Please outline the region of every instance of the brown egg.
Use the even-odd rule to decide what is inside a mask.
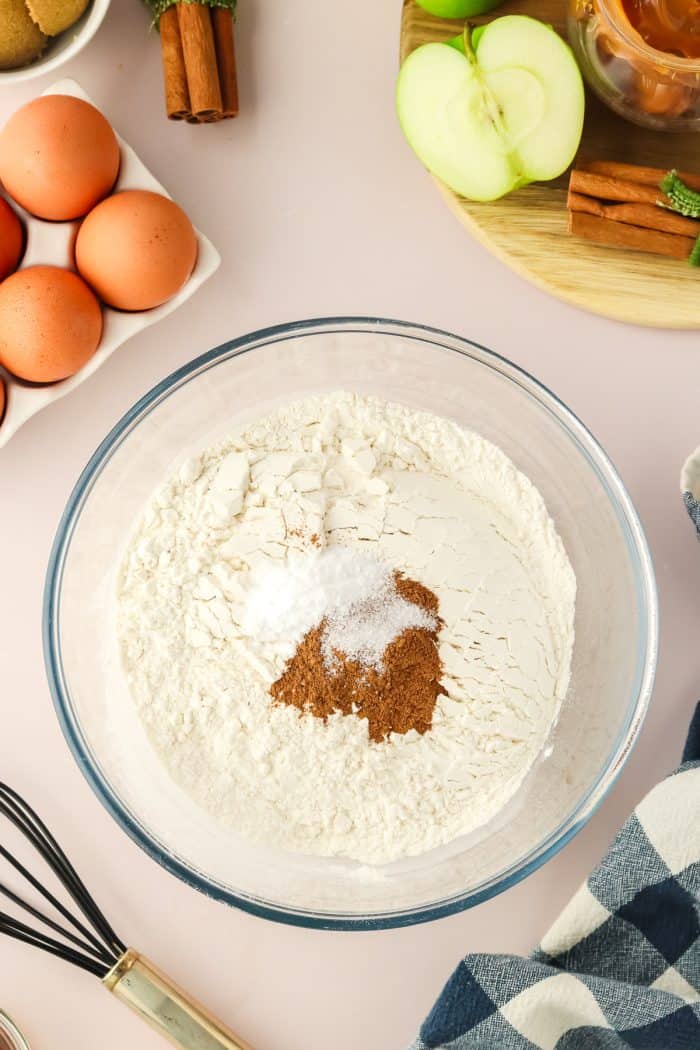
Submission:
[[[19,219],[4,199],[0,198],[0,282],[16,269],[22,254],[24,239],[22,226]]]
[[[101,203],[86,217],[78,233],[75,250],[77,269],[104,302],[120,310],[135,311],[147,310],[165,302],[178,292],[190,276],[197,258],[197,240],[192,224],[182,209],[168,198],[152,192],[134,190],[117,193]]]
[[[51,266],[36,266],[23,269],[9,277],[0,285],[0,364],[19,378],[35,383],[50,383],[72,376],[92,357],[99,344],[102,331],[102,316],[98,301],[80,277],[69,271]]]
[[[47,220],[64,221],[81,217],[110,192],[117,178],[120,160],[119,146],[111,126],[95,107],[77,98],[63,95],[46,95],[31,101],[13,115],[0,133],[0,179],[11,197],[34,215]]]

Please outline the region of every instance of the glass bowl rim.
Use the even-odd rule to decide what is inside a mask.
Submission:
[[[83,776],[112,818],[149,857],[189,886],[214,899],[269,920],[314,929],[341,930],[372,930],[396,928],[432,921],[468,909],[516,885],[551,859],[581,830],[610,791],[637,740],[652,694],[658,654],[658,597],[652,560],[644,530],[630,497],[610,458],[588,428],[551,390],[514,362],[474,341],[434,327],[392,319],[362,316],[341,316],[299,320],[258,329],[221,344],[187,362],[154,385],[113,426],[84,466],[68,499],[57,528],[46,572],[42,617],[44,659],[52,699],[61,730]],[[563,822],[524,859],[520,858],[485,884],[436,902],[364,916],[332,912],[313,912],[238,894],[206,878],[158,843],[130,814],[92,759],[76,717],[63,671],[59,638],[59,607],[63,570],[74,530],[92,487],[113,454],[145,416],[172,393],[221,362],[261,347],[305,335],[331,334],[340,332],[397,335],[472,358],[519,386],[553,414],[577,443],[598,477],[622,523],[635,575],[635,582],[644,618],[638,641],[635,697],[628,704],[625,720],[599,774]],[[600,462],[591,459],[590,449]]]

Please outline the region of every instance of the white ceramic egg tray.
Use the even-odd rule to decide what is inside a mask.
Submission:
[[[103,306],[103,330],[101,342],[95,354],[80,371],[68,379],[49,385],[41,386],[24,383],[0,368],[6,385],[7,403],[4,417],[0,425],[0,449],[28,419],[47,405],[63,397],[87,379],[129,338],[165,317],[191,297],[220,265],[220,257],[213,244],[197,229],[198,255],[194,271],[180,292],[166,303],[149,311],[126,313]],[[26,235],[26,249],[19,269],[38,264],[48,264],[74,269],[73,246],[79,222],[56,223],[39,220],[28,214],[6,195],[0,186],[0,191],[23,221]],[[167,192],[144,165],[130,146],[117,134],[121,155],[121,166],[115,190],[138,189],[150,190],[168,196]],[[76,82],[66,78],[51,86],[44,94],[66,94],[92,101]]]

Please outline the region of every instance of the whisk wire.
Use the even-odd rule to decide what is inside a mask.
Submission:
[[[57,898],[52,894],[14,857],[0,844],[0,855],[50,904],[84,937],[97,953],[105,956],[105,947],[82,923],[65,908]],[[31,908],[21,897],[14,901],[29,912]],[[87,946],[81,943],[82,948]],[[106,961],[110,958],[107,954]]]
[[[0,882],[0,894],[51,929],[83,950],[90,948],[90,953],[101,961],[106,963],[111,961],[110,957],[106,954],[105,949],[101,947],[99,952],[93,947],[87,945],[77,936],[25,900],[5,885]]]
[[[122,955],[126,947],[117,936],[96,903],[87,891],[83,883],[63,849],[39,816],[25,800],[6,785],[0,785],[0,791],[5,791],[14,801],[18,809],[23,812],[26,820],[34,825],[37,836],[44,839],[47,846],[54,853],[57,864],[61,871],[60,876],[65,885],[73,888],[72,895],[85,914],[97,927],[106,942]]]
[[[106,970],[105,965],[65,945],[34,930],[5,913],[0,912],[0,932],[12,938],[45,951],[77,966],[101,978],[105,975]]]
[[[0,932],[42,949],[103,978],[127,949],[90,895],[75,869],[50,831],[32,808],[10,786],[0,783],[0,811],[21,833],[57,877],[92,928],[91,930],[53,895],[22,863],[0,844],[0,854],[73,928],[80,936],[67,929],[0,882],[0,893],[70,943],[66,944],[0,911]]]
[[[7,805],[13,804],[17,812],[16,819],[6,813],[13,822],[29,839],[44,859],[55,872],[83,914],[93,925],[110,951],[117,956],[122,955],[127,948],[117,935],[91,896],[62,848],[43,821],[27,802],[6,785],[0,783],[0,811],[4,811],[3,802]],[[83,927],[81,931],[90,937]],[[9,800],[2,795],[9,796]]]

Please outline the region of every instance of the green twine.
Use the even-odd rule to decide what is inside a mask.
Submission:
[[[153,14],[153,24],[157,25],[163,13],[176,2],[199,3],[213,7],[218,7],[229,10],[234,14],[237,6],[237,0],[144,0]]]

